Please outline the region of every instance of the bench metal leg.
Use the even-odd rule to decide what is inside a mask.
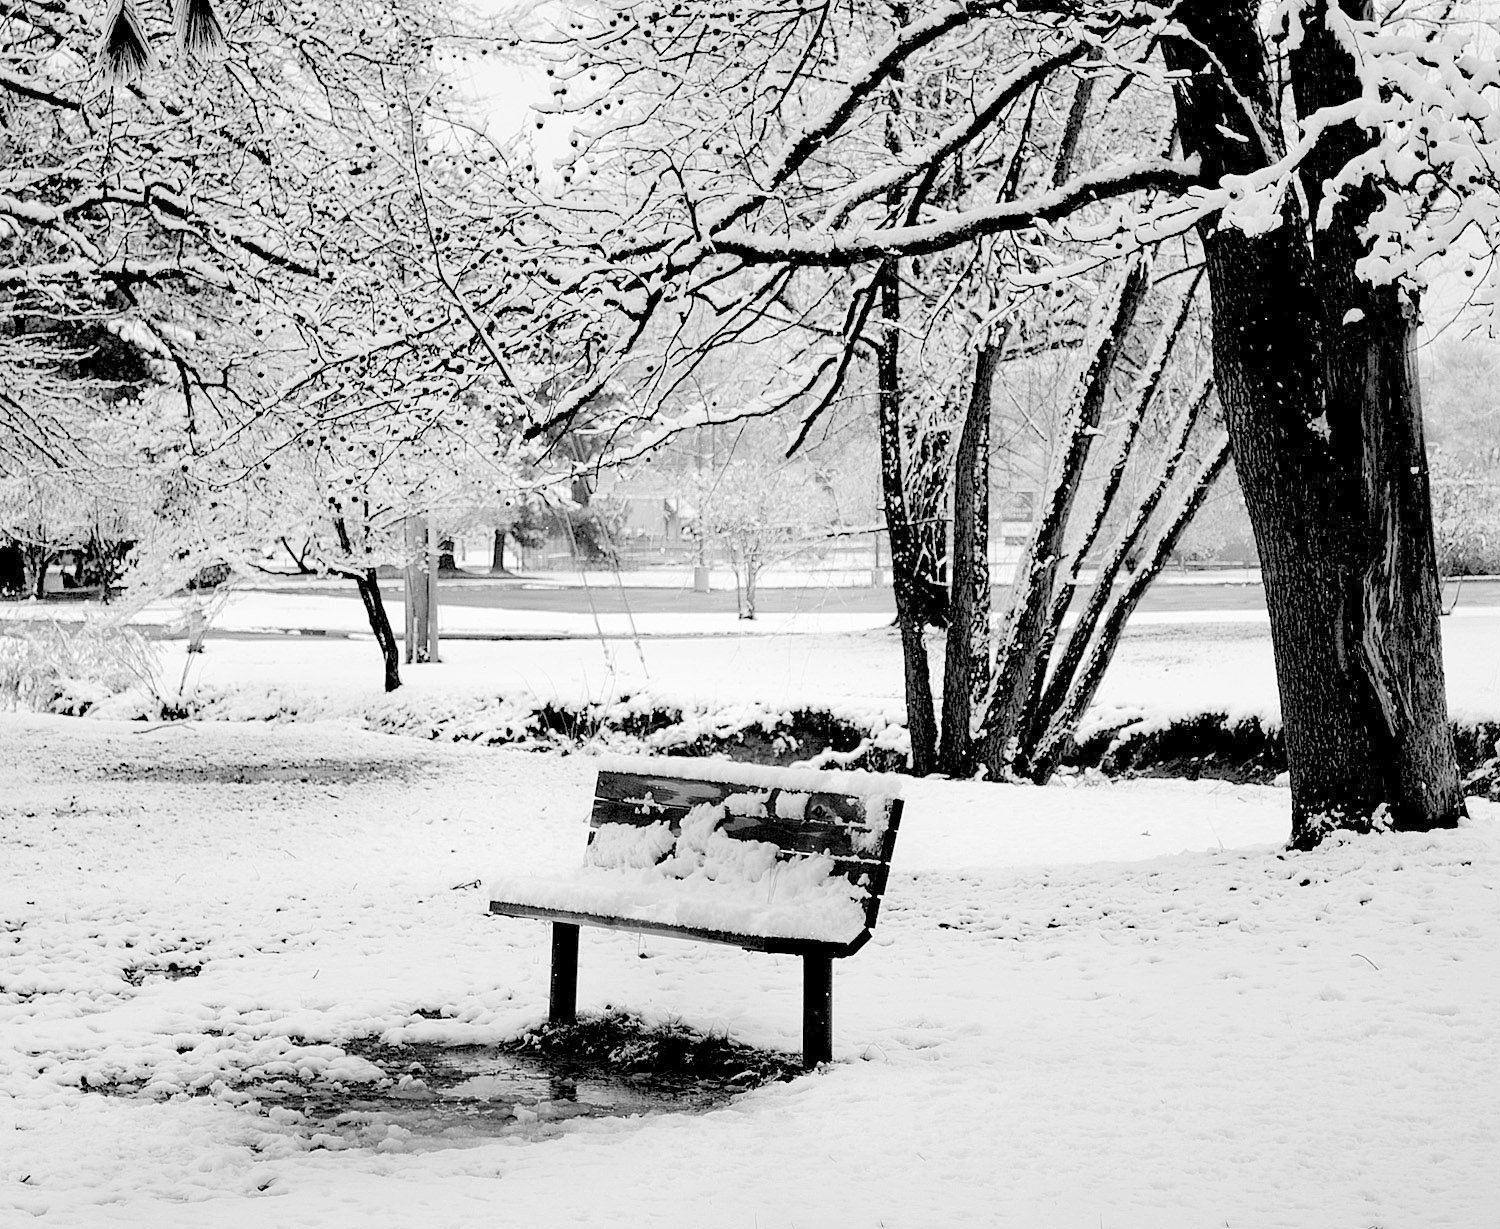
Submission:
[[[554,921],[552,930],[549,1020],[553,1024],[573,1022],[576,1018],[577,972],[579,941],[579,925]]]
[[[804,991],[803,1036],[804,1067],[808,1069],[832,1059],[832,957],[808,954],[803,956],[803,981]]]

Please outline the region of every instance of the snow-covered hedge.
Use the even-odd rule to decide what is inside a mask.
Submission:
[[[114,642],[90,653],[58,636],[0,637],[0,705],[70,715],[158,721],[179,718],[231,721],[345,720],[375,731],[439,741],[474,742],[539,750],[716,756],[769,764],[905,772],[910,744],[900,705],[894,701],[841,702],[824,707],[783,708],[749,701],[706,703],[645,689],[610,700],[569,700],[522,691],[492,696],[400,692],[375,698],[341,698],[274,686],[193,687],[178,695],[139,663],[137,652],[122,655]],[[1098,770],[1109,776],[1154,775],[1270,783],[1286,771],[1280,723],[1271,715],[1249,711],[1168,711],[1158,707],[1119,705],[1089,711],[1063,771]],[[1500,722],[1462,711],[1453,722],[1459,762],[1470,791],[1500,797]]]

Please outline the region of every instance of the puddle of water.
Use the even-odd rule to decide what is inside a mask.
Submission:
[[[572,1119],[704,1111],[727,1102],[736,1089],[714,1082],[565,1071],[543,1059],[480,1047],[393,1046],[350,1046],[388,1073],[391,1082],[372,1086],[305,1085],[286,1080],[240,1086],[266,1108],[281,1107],[298,1111],[308,1134],[334,1134],[353,1144],[365,1144],[389,1137],[394,1126],[412,1138],[412,1142],[450,1143],[512,1135],[541,1138],[556,1133],[560,1124]]]

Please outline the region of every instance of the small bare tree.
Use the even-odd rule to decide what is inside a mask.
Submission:
[[[837,505],[827,484],[820,479],[814,458],[804,455],[788,458],[785,454],[788,441],[774,422],[741,423],[730,440],[723,461],[691,472],[690,494],[694,504],[693,533],[721,549],[735,576],[737,609],[741,619],[757,618],[757,583],[764,568],[807,554],[826,544],[826,536],[837,516]]]

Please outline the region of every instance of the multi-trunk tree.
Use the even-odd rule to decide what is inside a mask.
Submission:
[[[1423,262],[1466,244],[1485,245],[1496,223],[1500,73],[1470,26],[1402,5],[1387,13],[1359,0],[1291,2],[1269,13],[1247,0],[1211,0],[1183,6],[958,0],[917,8],[798,6],[695,0],[664,6],[623,0],[554,26],[539,37],[555,82],[552,109],[573,115],[572,149],[557,177],[571,187],[633,171],[560,223],[538,213],[528,254],[569,311],[574,338],[590,345],[596,384],[637,365],[658,381],[686,367],[707,336],[730,344],[773,322],[787,328],[810,322],[807,270],[849,269],[848,327],[808,348],[764,404],[809,404],[847,362],[843,339],[881,313],[887,333],[902,326],[886,309],[892,266],[1002,237],[1020,256],[1011,282],[1035,284],[1194,230],[1202,243],[1212,310],[1215,381],[1264,568],[1292,783],[1294,842],[1308,845],[1334,825],[1426,828],[1456,822],[1462,808],[1443,687],[1430,503],[1413,353]],[[1100,77],[1074,167],[1058,183],[1042,176],[1009,191],[1018,110],[1040,84]],[[920,143],[892,144],[884,124],[895,99],[908,108],[937,68],[951,84],[920,96],[933,117]],[[536,429],[568,415],[589,390],[581,381],[575,398],[548,406]],[[984,188],[957,200],[934,189],[960,179]]]
[[[813,98],[835,97],[839,57],[879,44],[907,19],[901,8],[831,16],[826,38],[812,28],[817,70],[798,68],[802,53],[783,35],[802,20],[787,12],[758,13],[764,24],[734,28],[760,51],[725,63],[723,45],[699,39],[662,74],[661,43],[701,27],[673,25],[653,10],[620,10],[603,25],[621,36],[580,43],[573,33],[540,46],[555,58],[552,107],[575,125],[568,158],[554,176],[529,163],[517,186],[532,208],[471,276],[500,270],[501,293],[488,299],[499,320],[524,308],[548,346],[568,337],[574,361],[530,407],[539,436],[565,431],[605,385],[628,390],[595,438],[619,432],[627,455],[685,428],[797,409],[803,418],[793,449],[836,407],[865,398],[874,403],[882,456],[882,498],[890,541],[915,771],[972,772],[981,743],[993,775],[1032,770],[1032,748],[1060,736],[1046,720],[1027,720],[1025,736],[985,737],[970,721],[1041,695],[1053,627],[1050,594],[1075,584],[1079,560],[1060,570],[1044,552],[1027,592],[1047,594],[1048,618],[1030,618],[999,650],[1023,669],[1004,674],[991,631],[985,545],[989,448],[973,446],[988,421],[991,381],[1007,360],[1048,341],[1047,316],[1076,318],[1101,279],[1087,276],[1063,296],[1017,293],[1007,275],[1039,269],[1028,246],[976,235],[909,259],[897,254],[863,268],[836,255],[748,265],[692,255],[681,267],[652,270],[685,206],[696,224],[717,198],[753,183],[755,153]],[[1083,139],[1090,82],[1049,78],[1079,57],[1077,48],[1028,64],[1023,44],[920,57],[868,91],[876,104],[851,109],[838,154],[794,153],[810,164],[766,172],[790,198],[818,190],[808,173],[854,184],[849,210],[913,219],[925,212],[960,213],[997,195],[1012,201],[1041,181],[1066,182]],[[1091,447],[1123,347],[1107,336],[1076,436],[1068,493],[1103,453]],[[936,148],[953,153],[955,163],[911,184],[888,174],[890,161]],[[948,651],[943,715],[933,701],[927,627],[947,624]],[[977,122],[955,135],[949,111],[982,88],[992,91]],[[1097,641],[1076,665],[1106,663],[1119,623],[1096,620]],[[508,376],[532,368],[548,347],[536,345],[506,354]],[[1068,527],[1071,493],[1038,531],[1054,535]],[[949,622],[949,522],[953,524],[955,621]],[[1129,521],[1106,481],[1099,494],[1115,521]],[[618,75],[630,85],[601,94],[594,86]],[[1131,438],[1122,441],[1125,466],[1142,454]],[[1139,527],[1148,556],[1160,526]],[[1159,462],[1170,478],[1177,463],[1166,448]],[[1133,316],[1145,296],[1139,284],[1127,311]],[[772,373],[751,390],[745,372]],[[1144,387],[1149,401],[1164,372]]]

